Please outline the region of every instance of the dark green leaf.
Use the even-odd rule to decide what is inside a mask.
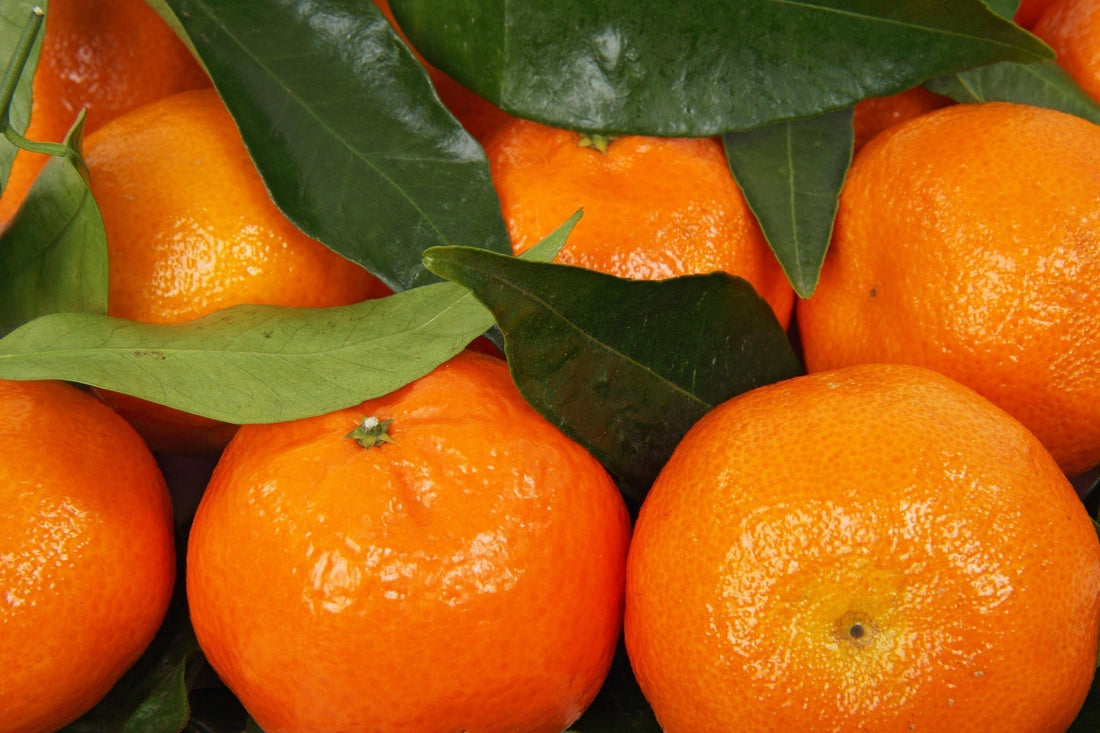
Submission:
[[[1081,88],[1071,76],[1055,63],[1025,64],[1003,62],[928,81],[925,86],[932,91],[950,97],[959,102],[1005,101],[1051,108],[1080,116],[1100,125],[1100,104]]]
[[[578,721],[569,729],[569,733],[661,733],[661,729],[633,674],[623,643],[620,641],[608,675],[596,698]]]
[[[106,237],[101,219],[86,180],[87,172],[79,153],[83,122],[82,116],[65,141],[70,155],[50,157],[9,227],[0,236],[0,336],[32,319],[48,313],[77,312],[104,313],[107,309],[108,271]]]
[[[431,280],[421,265],[421,251],[435,244],[460,244],[510,252],[510,245],[483,150],[436,98],[426,72],[373,3],[363,0],[279,0],[229,3],[212,0],[150,0],[151,4],[185,32],[237,122],[246,143],[278,206],[304,231],[362,265],[398,291]]]
[[[991,11],[982,0],[910,0],[901,3],[872,0],[808,0],[794,3],[783,0],[703,0],[688,5],[657,0],[561,0],[557,2],[501,2],[497,0],[390,0],[402,29],[429,61],[477,93],[513,113],[557,126],[591,132],[699,136],[750,128],[850,106],[861,98],[900,92],[930,78],[997,61],[1037,62],[1054,56],[1044,44]]]
[[[8,66],[9,61],[16,49],[33,8],[38,7],[45,11],[48,7],[47,0],[4,0],[0,5],[0,77]],[[25,132],[30,118],[32,81],[40,50],[42,33],[40,32],[14,92],[9,110],[8,122],[19,133]],[[16,147],[0,137],[0,192],[5,187],[12,162],[17,152]]]
[[[986,0],[987,4],[993,12],[1004,18],[1011,20],[1015,15],[1020,5],[1020,0]]]
[[[731,170],[797,294],[805,299],[814,291],[831,235],[839,197],[852,156],[854,138],[851,108],[799,120],[778,123],[746,132],[727,133],[723,138]]]
[[[241,305],[181,324],[147,324],[84,312],[42,316],[0,339],[0,379],[63,379],[136,396],[190,412],[235,423],[284,421],[342,408],[397,389],[444,362],[493,325],[492,315],[463,287],[450,283],[434,283],[375,300],[343,307],[305,308]],[[523,258],[552,260],[578,217],[574,217],[525,254]]]
[[[629,497],[640,500],[688,427],[718,403],[750,388],[798,374],[800,367],[789,342],[769,306],[746,281],[721,273],[652,281],[632,281],[574,267],[529,262],[470,248],[438,248],[427,251],[424,261],[431,271],[469,287],[492,311],[503,334],[512,375],[527,401],[550,421],[584,446],[620,479]]]

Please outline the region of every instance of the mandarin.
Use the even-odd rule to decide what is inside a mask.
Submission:
[[[794,301],[794,292],[730,172],[721,142],[714,138],[683,139],[625,136],[607,141],[517,118],[501,128],[485,142],[492,179],[498,192],[515,254],[524,252],[582,208],[583,215],[554,261],[630,278],[650,280],[720,271],[745,278],[768,303],[784,328],[789,322]]]
[[[210,86],[210,79],[183,43],[144,0],[50,0],[38,64],[32,84],[31,121],[25,133],[30,140],[61,142],[83,108],[86,112],[85,133],[91,133],[107,122],[132,109],[177,92]],[[19,150],[0,200],[0,227],[12,217],[48,156]]]
[[[1058,0],[1021,0],[1014,16],[1014,20],[1017,24],[1026,29],[1032,29],[1044,12]]]
[[[187,557],[188,598],[196,635],[209,661],[264,731],[560,731],[568,727],[593,699],[607,673],[619,634],[629,519],[621,494],[601,465],[532,410],[521,398],[502,360],[467,351],[398,391],[351,408],[292,423],[243,426],[223,453],[195,515]]]
[[[87,138],[85,156],[90,174],[90,186],[102,215],[108,243],[109,315],[151,323],[173,323],[189,320],[229,306],[243,303],[317,307],[349,304],[387,293],[386,287],[364,269],[299,231],[274,205],[231,116],[213,88],[175,94],[122,115]],[[106,398],[139,429],[154,450],[170,452],[216,451],[222,448],[236,427],[201,418],[123,395],[104,393]]]
[[[1096,100],[1100,100],[1100,3],[1095,0],[1057,0],[1040,16],[1031,31],[1056,52],[1056,62]]]
[[[1094,676],[1100,618],[1100,542],[1082,503],[1048,452],[1019,422],[976,393],[931,370],[907,365],[861,365],[760,387],[716,407],[690,429],[653,485],[640,510],[628,559],[625,628],[626,649],[643,691],[666,733],[716,731],[1065,731],[1081,706]]]
[[[49,733],[73,721],[101,699],[151,642],[168,609],[176,573],[171,501],[160,469],[142,440],[124,420],[92,396],[62,382],[0,382],[0,551],[0,660],[0,731],[7,733]]]
[[[814,295],[798,304],[797,314],[805,359],[810,372],[867,362],[907,362],[933,368],[973,388],[1021,420],[1043,441],[1067,474],[1075,476],[1100,462],[1100,175],[1100,126],[1061,112],[1009,103],[948,106],[892,127],[871,141],[856,155],[841,195],[834,233]]]
[[[853,121],[854,131],[854,149],[858,150],[869,140],[882,131],[894,125],[951,103],[950,99],[918,86],[896,94],[879,97],[869,97],[858,102],[854,107]]]

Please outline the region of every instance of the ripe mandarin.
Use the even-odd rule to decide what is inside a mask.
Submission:
[[[545,237],[581,208],[583,214],[555,261],[629,278],[652,279],[722,271],[745,278],[770,305],[784,328],[789,322],[795,295],[729,170],[722,144],[715,138],[683,139],[625,136],[612,139],[602,151],[602,141],[519,118],[503,126],[486,141],[485,148],[515,253],[521,253]]]
[[[1057,0],[1021,0],[1014,16],[1014,20],[1017,24],[1026,29],[1032,29],[1042,15],[1051,6],[1056,4]]]
[[[25,133],[30,140],[61,142],[83,108],[86,112],[85,133],[91,133],[107,122],[132,109],[173,93],[210,86],[207,75],[185,46],[145,0],[49,0],[39,60],[32,86],[31,121]],[[20,150],[0,200],[0,227],[14,214],[48,156]]]
[[[630,524],[622,497],[604,469],[591,456],[545,421],[523,401],[502,360],[468,351],[390,395],[320,417],[281,424],[243,426],[222,455],[197,512],[189,540],[187,579],[189,604],[197,637],[210,663],[265,731],[558,731],[567,728],[594,698],[609,668],[621,625],[623,576]],[[377,442],[349,436],[368,417],[389,436]]]
[[[176,323],[242,303],[317,307],[349,304],[384,294],[389,290],[366,270],[303,234],[275,207],[243,143],[232,118],[213,88],[175,94],[121,116],[87,138],[86,155],[92,191],[103,217],[109,252],[109,315],[151,323]],[[189,415],[123,395],[104,395],[141,432],[154,450],[172,452],[214,451],[222,448],[236,427]]]
[[[869,140],[883,130],[894,125],[951,103],[950,99],[932,92],[922,87],[915,87],[896,94],[880,97],[872,97],[861,100],[854,107],[853,123],[854,129],[854,147],[857,151]]]
[[[968,388],[928,369],[906,365],[861,365],[792,379],[745,393],[713,409],[689,431],[652,487],[640,511],[628,559],[625,631],[627,650],[642,688],[666,733],[745,731],[1064,731],[1075,717],[1093,680],[1100,620],[1100,544],[1087,512],[1049,453],[1020,423]]]
[[[125,421],[93,397],[63,382],[0,382],[0,531],[0,660],[0,730],[4,733],[50,733],[77,718],[101,699],[151,642],[168,608],[176,573],[171,502],[161,472],[145,444]]]
[[[905,362],[931,367],[973,388],[1021,420],[1041,439],[1069,476],[1100,463],[1100,175],[1100,127],[1074,116],[1051,110],[1006,103],[948,106],[892,127],[871,141],[855,157],[841,196],[833,237],[815,293],[796,308],[804,354],[811,372],[864,362]]]
[[[1033,33],[1048,44],[1057,53],[1056,62],[1095,99],[1100,100],[1100,3],[1095,0],[1055,0],[1039,18],[1032,29]]]

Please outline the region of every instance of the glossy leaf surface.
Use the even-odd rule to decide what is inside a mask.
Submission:
[[[70,155],[51,157],[35,181],[10,226],[0,234],[0,336],[43,314],[69,312],[106,313],[108,293],[108,267],[106,238],[101,217],[92,197],[86,178],[87,172],[80,154],[82,119],[66,139]]]
[[[746,281],[720,273],[653,281],[630,281],[575,267],[529,262],[469,248],[440,248],[427,251],[424,261],[433,272],[470,288],[492,311],[502,332],[512,374],[526,401],[565,433],[582,444],[619,478],[633,498],[641,498],[685,431],[711,407],[745,390],[797,374],[801,370],[787,337],[768,306]]]
[[[219,0],[151,0],[151,4],[183,30],[231,111],[276,203],[302,230],[371,271],[397,291],[433,280],[421,265],[421,252],[430,245],[457,244],[510,252],[510,245],[483,151],[436,97],[426,72],[373,3],[365,0],[274,0],[242,3]]]
[[[795,291],[801,297],[809,297],[815,288],[831,235],[839,197],[852,156],[854,138],[851,107],[810,118],[777,123],[753,130],[725,134],[723,138],[731,170]]]
[[[793,3],[782,0],[705,0],[688,5],[650,0],[503,2],[499,0],[391,0],[391,6],[403,30],[429,61],[507,111],[556,126],[592,132],[700,136],[745,129],[847,107],[864,97],[896,93],[934,77],[997,61],[1035,62],[1053,57],[1044,44],[993,12],[980,0],[916,0],[900,3],[865,0],[809,0]]]

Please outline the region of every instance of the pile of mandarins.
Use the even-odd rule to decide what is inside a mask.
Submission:
[[[747,278],[801,348],[808,374],[749,391],[713,409],[687,433],[634,515],[605,467],[524,402],[501,355],[468,350],[398,391],[344,410],[285,423],[236,427],[131,397],[52,381],[0,382],[0,733],[59,730],[93,708],[150,645],[176,591],[183,594],[203,658],[264,731],[564,731],[577,721],[601,690],[621,638],[638,683],[663,731],[1067,730],[1093,684],[1100,626],[1100,540],[1072,480],[1100,464],[1100,127],[1070,114],[1010,103],[956,104],[923,90],[862,102],[856,110],[857,145],[819,284],[812,297],[798,300],[731,175],[720,140],[628,136],[598,139],[512,117],[429,69],[443,100],[484,146],[516,254],[535,244],[581,206],[586,211],[556,261],[639,280],[721,271]],[[390,290],[362,268],[298,231],[273,204],[229,114],[202,68],[144,0],[51,0],[35,87],[30,139],[60,139],[80,108],[88,109],[84,156],[109,243],[110,315],[153,323],[181,322],[239,303],[326,307],[386,296]],[[1100,96],[1100,1],[1023,2],[1018,21],[1049,41],[1083,87]],[[176,454],[217,458],[193,517],[177,515],[158,457]],[[0,201],[0,222],[11,219],[43,160],[21,151]]]

